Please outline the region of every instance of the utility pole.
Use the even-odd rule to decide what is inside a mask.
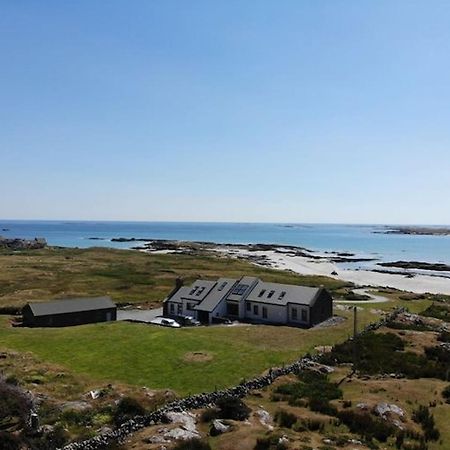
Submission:
[[[356,370],[357,360],[357,313],[357,308],[355,305],[353,308],[353,370],[353,374]]]

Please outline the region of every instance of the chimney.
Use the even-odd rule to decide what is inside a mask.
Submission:
[[[179,277],[177,277],[175,281],[175,291],[179,290],[182,286],[183,286],[184,282],[183,278]]]

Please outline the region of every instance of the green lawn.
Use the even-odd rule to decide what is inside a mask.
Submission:
[[[269,367],[288,363],[319,345],[328,345],[344,340],[350,335],[352,328],[351,320],[332,328],[305,330],[287,327],[259,326],[221,326],[175,329],[170,329],[142,324],[120,323],[99,324],[53,329],[10,328],[4,315],[0,320],[0,348],[32,353],[41,360],[63,366],[75,373],[83,374],[95,380],[126,383],[134,385],[145,385],[151,388],[170,388],[182,395],[229,386],[242,380],[259,374]],[[377,320],[378,316],[366,311],[360,313],[360,325]],[[191,361],[188,356],[198,352],[207,357],[207,361]],[[350,315],[346,312],[341,315]]]

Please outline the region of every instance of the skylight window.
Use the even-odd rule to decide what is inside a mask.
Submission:
[[[245,284],[238,284],[233,290],[232,294],[239,295],[243,295],[248,288],[249,286]]]
[[[264,288],[263,290],[261,290],[258,296],[258,297],[262,297],[266,291]]]
[[[196,296],[200,296],[205,289],[205,287],[202,287],[197,291]]]
[[[225,287],[227,284],[227,282],[224,282],[219,286],[218,291],[222,291]]]
[[[192,288],[189,294],[189,295],[193,295],[196,291],[198,288],[198,286],[195,286],[193,289]]]
[[[286,294],[286,292],[284,291],[282,291],[279,296],[278,299],[278,300],[282,300]]]
[[[268,295],[268,298],[271,298],[275,292],[274,290],[271,290]]]

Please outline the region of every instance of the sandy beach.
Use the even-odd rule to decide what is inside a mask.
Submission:
[[[302,256],[294,256],[281,252],[272,250],[262,251],[249,251],[230,247],[222,246],[214,249],[217,251],[228,256],[248,259],[253,263],[281,270],[290,270],[298,274],[311,275],[322,275],[353,283],[358,286],[383,287],[389,287],[411,292],[419,293],[445,294],[450,295],[450,279],[442,277],[420,274],[416,274],[411,279],[402,274],[382,273],[369,270],[359,270],[343,269],[337,264],[325,259],[317,260]],[[260,257],[261,262],[257,262]]]

